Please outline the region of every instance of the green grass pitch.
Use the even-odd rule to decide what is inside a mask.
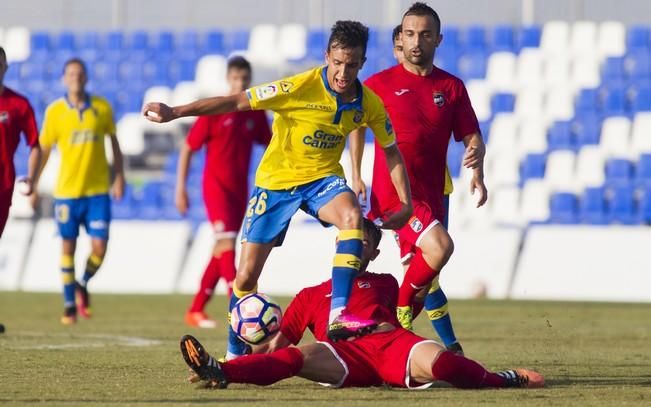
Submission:
[[[183,313],[190,300],[188,296],[94,295],[94,318],[71,327],[61,326],[58,321],[62,307],[60,295],[4,292],[0,294],[0,322],[6,326],[6,332],[0,335],[0,405],[74,405],[78,406],[163,405],[287,406],[291,405],[336,406],[488,405],[503,406],[537,405],[548,406],[604,406],[651,405],[651,305],[633,304],[569,303],[498,301],[451,301],[450,308],[457,332],[468,355],[491,369],[531,367],[545,375],[549,387],[539,390],[500,390],[464,391],[441,386],[421,391],[404,391],[385,388],[332,390],[300,379],[292,379],[267,388],[232,384],[227,390],[205,391],[186,383],[187,370],[178,350],[178,340],[183,333],[191,333],[198,337],[214,355],[225,350],[224,312],[226,305],[225,297],[217,297],[208,308],[222,323],[218,330],[189,329],[182,324]],[[427,321],[422,315],[416,322],[417,333],[435,337]]]

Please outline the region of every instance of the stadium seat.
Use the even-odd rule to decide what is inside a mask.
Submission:
[[[491,155],[487,156],[486,171],[487,175],[485,176],[490,180],[492,187],[511,186],[517,186],[519,179],[519,167],[520,163],[518,157],[515,156],[507,152],[503,152],[499,154],[495,153]]]
[[[112,53],[118,53],[124,50],[125,44],[125,36],[124,32],[120,30],[115,30],[117,31],[112,31],[107,34],[106,42],[106,50]]]
[[[279,31],[278,38],[279,42],[278,47],[278,51],[283,58],[287,60],[302,60],[307,54],[307,50],[306,46],[307,40],[307,31],[304,25],[300,24],[286,24],[281,27]]]
[[[465,53],[459,58],[458,65],[459,73],[464,80],[479,79],[484,79],[487,75],[487,69],[488,57],[486,52],[478,50],[472,50],[469,52]]]
[[[466,29],[465,36],[465,47],[466,51],[482,51],[486,50],[487,46],[486,36],[486,32],[484,27],[480,25],[471,25]]]
[[[571,128],[571,124],[567,119],[562,121],[555,121],[549,129],[548,138],[548,146],[550,151],[559,150],[569,150],[573,149],[575,145],[572,134]]]
[[[631,121],[626,117],[616,116],[618,117],[611,117],[604,120],[601,133],[600,142],[600,146],[602,151],[607,158],[628,158],[629,154],[630,137],[631,129]]]
[[[138,204],[139,208],[138,213],[139,218],[146,220],[152,220],[159,219],[162,215],[161,188],[161,183],[158,181],[150,181],[145,183],[139,192],[138,197],[139,202]]]
[[[578,223],[579,216],[578,215],[578,203],[575,194],[563,192],[564,193],[553,193],[550,199],[550,223],[561,224],[574,224]]]
[[[176,83],[171,76],[170,71],[171,71],[170,67],[172,64],[172,59],[162,56],[153,57],[143,62],[143,68],[142,66],[144,81],[151,86],[169,86]]]
[[[514,111],[515,101],[515,96],[510,93],[505,93],[503,92],[494,94],[491,99],[490,108],[493,114],[502,113],[509,113]],[[475,104],[475,99],[471,98],[474,108]]]
[[[546,158],[544,154],[540,153],[529,153],[524,159],[520,168],[520,181],[519,185],[522,186],[531,179],[544,179],[545,170]]]
[[[479,121],[489,120],[492,115],[498,112],[491,108],[491,102],[490,98],[491,90],[489,84],[483,80],[471,80],[466,83],[466,88],[474,110]]]
[[[633,165],[630,161],[623,159],[611,159],[606,162],[605,172],[606,176],[606,185],[610,187],[621,185],[628,185],[633,181],[634,171]]]
[[[630,79],[634,82],[648,82],[651,75],[651,49],[643,50],[641,49],[636,52],[629,52],[626,57],[626,62]]]
[[[159,31],[157,38],[156,44],[155,44],[154,48],[158,53],[169,54],[173,54],[176,48],[175,39],[174,34],[170,31],[164,31]]]
[[[569,53],[570,35],[570,25],[565,21],[550,21],[544,24],[541,37],[540,48],[548,55],[565,55]]]
[[[607,83],[619,87],[625,86],[626,81],[626,77],[625,62],[623,57],[608,57],[604,62],[602,68],[601,79],[603,83]]]
[[[446,160],[450,173],[451,177],[456,178],[460,176],[463,157],[465,150],[463,143],[458,143],[451,140],[448,147],[447,154],[447,160]]]
[[[651,86],[642,86],[634,89],[634,95],[631,102],[631,109],[632,113],[643,112],[651,112]]]
[[[554,87],[548,90],[545,101],[544,114],[545,119],[549,122],[558,121],[556,120],[568,121],[574,117],[574,103],[572,90],[565,87]]]
[[[573,91],[576,91],[583,88],[591,88],[599,86],[601,82],[599,66],[599,62],[596,56],[585,55],[585,56],[574,59],[571,70],[570,79],[570,84]]]
[[[544,53],[539,48],[524,48],[518,56],[516,71],[516,82],[519,88],[528,87],[540,88],[544,86]]]
[[[579,206],[579,218],[582,223],[601,225],[609,223],[606,210],[606,204],[604,188],[602,187],[591,187],[584,190]]]
[[[651,153],[648,153],[640,155],[636,168],[636,176],[635,180],[637,185],[646,187],[651,185]]]
[[[226,53],[230,53],[238,51],[243,51],[247,49],[249,44],[250,38],[250,29],[237,29],[235,30],[229,31],[225,39],[227,47],[226,48]]]
[[[634,157],[641,153],[651,153],[651,112],[640,112],[634,116],[631,135],[631,155]]]
[[[605,92],[606,94],[604,98],[603,105],[603,113],[605,117],[622,116],[628,116],[629,112],[627,104],[627,98],[625,89],[620,87],[613,87],[611,88],[607,88]]]
[[[311,60],[318,61],[322,61],[324,56],[324,52],[327,44],[328,36],[325,30],[317,28],[313,28],[308,31],[307,36],[307,57]]]
[[[533,179],[528,181],[524,186],[521,194],[520,217],[525,223],[544,223],[548,221],[550,215],[549,204],[549,199],[550,193],[548,187],[543,180],[537,180]]]
[[[626,51],[626,31],[623,23],[616,21],[604,21],[599,26],[599,30],[597,38],[597,49],[601,58],[608,57],[620,57],[624,55]]]
[[[539,119],[543,117],[544,105],[544,97],[545,91],[541,88],[523,88],[518,91],[515,103],[514,113],[518,119],[523,120]]]
[[[608,208],[608,214],[610,222],[630,225],[638,223],[639,219],[636,212],[636,205],[634,195],[634,188],[632,184],[615,186],[609,190],[610,196]]]
[[[520,226],[521,220],[519,217],[520,194],[521,192],[519,187],[501,187],[492,192],[490,200],[492,201],[491,209],[493,221],[499,226]]]
[[[650,27],[647,25],[633,25],[628,28],[626,40],[626,48],[629,50],[636,50],[641,49],[645,51],[651,49],[651,44]]]
[[[266,66],[273,66],[281,61],[283,57],[279,54],[278,47],[278,29],[275,25],[269,24],[262,24],[254,26],[252,29],[249,40],[247,55],[251,60],[252,63],[257,63]]]
[[[196,71],[195,81],[201,92],[205,92],[207,94],[225,94],[229,89],[225,79],[227,62],[224,56],[217,55],[207,55],[202,57],[197,64]]]
[[[49,33],[42,31],[31,32],[30,44],[31,50],[29,59],[32,61],[41,61],[47,59],[51,50],[51,43]],[[0,39],[0,45],[2,42]]]
[[[512,25],[497,25],[493,28],[492,39],[492,52],[508,52],[515,53],[514,29]]]
[[[595,187],[602,186],[605,181],[605,173],[604,168],[605,164],[605,160],[602,150],[596,145],[589,145],[581,148],[578,153],[577,158],[576,180],[578,189],[582,189],[588,187]]]
[[[492,155],[503,152],[507,152],[512,153],[513,147],[518,144],[518,120],[514,114],[508,113],[500,113],[493,119],[490,127],[489,146]]]
[[[187,56],[198,57],[200,50],[201,52],[202,46],[199,34],[196,30],[192,29],[187,29],[178,34],[178,39],[176,39],[175,43],[178,44],[177,51],[180,55]]]
[[[117,121],[116,130],[117,135],[123,154],[137,156],[143,154],[145,150],[144,127],[146,123],[143,119],[141,113],[128,113]]]
[[[153,102],[156,101],[168,104],[168,105],[172,103],[172,91],[169,87],[165,86],[153,86],[155,87],[148,88],[145,93],[143,99],[143,103]]]
[[[552,151],[548,156],[545,171],[545,175],[544,179],[551,191],[556,192],[573,192],[576,186],[575,179],[576,156],[572,151],[564,150]]]
[[[600,115],[594,114],[583,113],[577,116],[573,122],[573,130],[575,134],[577,147],[581,147],[587,145],[595,145],[599,144],[601,131]]]
[[[445,24],[442,28],[441,32],[445,40],[441,44],[441,48],[445,48],[457,50],[461,49],[463,45],[461,40],[460,31],[459,27],[449,24]]]
[[[525,48],[539,48],[540,46],[542,31],[540,26],[536,25],[531,25],[522,27],[519,38],[519,47],[521,50]]]
[[[547,134],[547,127],[545,121],[533,119],[522,122],[519,128],[518,144],[515,151],[520,157],[524,157],[527,153],[546,153],[548,149]]]
[[[124,194],[121,200],[111,200],[111,217],[114,219],[126,220],[135,218],[137,214],[135,208],[136,204],[133,199],[133,186],[130,184],[126,184]]]
[[[598,90],[595,88],[590,88],[586,89],[582,89],[580,90],[576,99],[575,108],[577,114],[580,115],[585,113],[592,114],[596,114],[600,111],[599,96]]]
[[[543,74],[545,86],[549,87],[552,86],[570,86],[570,71],[571,59],[569,54],[552,54],[547,56]]]
[[[224,54],[225,52],[224,35],[222,31],[216,30],[212,30],[207,33],[205,43],[205,54]]]
[[[490,84],[493,91],[498,92],[513,92],[516,87],[515,76],[516,78],[516,56],[510,52],[496,52],[489,56],[486,72],[486,81]]]
[[[444,49],[440,49],[436,52],[435,57],[435,65],[440,68],[455,75],[459,75],[460,70],[459,63],[461,56],[458,50],[450,50],[450,48],[446,48]],[[480,77],[483,79],[484,77]]]
[[[31,49],[30,48],[30,32],[26,27],[11,27],[6,30],[4,34],[3,46],[4,46],[6,57],[8,63],[25,61],[29,58]]]
[[[58,51],[67,51],[74,52],[77,50],[74,33],[71,31],[65,30],[60,32],[57,36],[55,44],[55,48]]]
[[[572,24],[570,38],[570,50],[574,57],[583,56],[585,55],[594,56],[597,50],[597,24],[592,21],[577,21]]]
[[[651,185],[647,185],[643,191],[639,203],[639,217],[642,222],[648,225],[651,224]]]

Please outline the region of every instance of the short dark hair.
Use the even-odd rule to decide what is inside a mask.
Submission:
[[[382,232],[380,228],[374,223],[367,218],[363,218],[363,229],[366,233],[370,235],[374,245],[373,249],[377,249],[381,240],[382,236]]]
[[[395,27],[394,28],[392,32],[392,40],[394,44],[399,38],[402,31],[402,24],[400,24]]]
[[[87,73],[87,67],[85,63],[82,59],[77,57],[74,57],[69,59],[64,63],[63,70],[64,74],[67,67],[72,64],[76,64],[80,65],[85,73]]]
[[[342,20],[336,22],[332,27],[327,47],[328,52],[334,48],[349,48],[362,47],[364,56],[365,56],[367,47],[369,32],[368,27],[357,21],[340,21]]]
[[[1,45],[0,47],[0,56],[2,56],[5,60],[6,58],[6,53],[3,47]]]
[[[242,56],[235,56],[231,58],[230,58],[227,63],[227,72],[231,70],[232,69],[247,69],[250,73],[252,69],[250,63],[247,59]]]
[[[410,7],[403,15],[403,21],[406,16],[431,16],[434,20],[438,27],[439,34],[441,27],[441,21],[436,11],[431,7],[425,3],[421,2],[414,2]]]

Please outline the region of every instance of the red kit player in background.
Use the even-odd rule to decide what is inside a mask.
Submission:
[[[199,288],[185,317],[187,325],[205,328],[215,328],[217,323],[208,317],[204,311],[206,304],[211,297],[219,279],[223,278],[229,286],[229,296],[236,272],[235,263],[235,241],[245,213],[248,197],[248,172],[253,143],[267,145],[272,137],[265,111],[247,111],[199,117],[189,132],[186,142],[181,148],[177,172],[177,183],[175,197],[176,206],[181,214],[186,214],[189,204],[186,182],[191,159],[193,154],[205,145],[207,149],[206,161],[203,176],[203,197],[208,218],[214,228],[215,240],[212,256],[204,272]],[[240,56],[229,59],[227,67],[227,78],[231,94],[237,94],[250,87],[252,73],[250,63]]]
[[[8,68],[5,50],[0,46],[0,237],[1,237],[8,218],[9,210],[11,205],[14,185],[16,175],[13,160],[14,155],[20,140],[20,133],[24,134],[27,144],[31,149],[28,165],[28,172],[27,177],[21,180],[26,186],[25,190],[21,192],[26,195],[31,195],[34,175],[39,165],[41,152],[38,140],[38,131],[32,107],[26,98],[3,85],[4,76]]]
[[[446,213],[443,201],[447,148],[451,134],[459,142],[463,141],[466,147],[463,165],[474,170],[470,186],[472,192],[479,191],[478,207],[486,203],[487,191],[483,179],[483,162],[485,147],[465,86],[461,80],[433,65],[435,51],[442,40],[439,15],[425,3],[414,3],[403,16],[401,37],[404,56],[402,63],[371,76],[365,83],[381,98],[394,126],[399,148],[405,158],[414,205],[413,215],[404,227],[397,231],[402,257],[412,252],[413,256],[399,291],[397,315],[402,326],[411,330],[414,311],[413,307],[415,294],[429,286],[453,253],[453,241],[442,224]],[[382,220],[399,209],[399,203],[381,154],[377,154],[374,163],[370,218]],[[353,191],[359,194],[364,193],[362,180],[353,178]],[[354,153],[352,158],[361,160],[353,164],[354,168],[360,168],[362,158]]]

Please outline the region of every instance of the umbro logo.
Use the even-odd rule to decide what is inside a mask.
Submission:
[[[400,96],[410,91],[409,89],[405,89],[403,88],[398,91],[394,91],[395,95]]]

